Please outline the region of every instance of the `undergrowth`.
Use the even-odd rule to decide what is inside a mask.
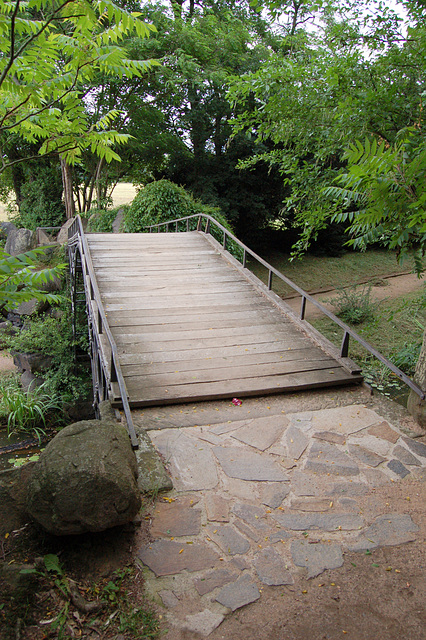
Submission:
[[[359,334],[399,368],[410,377],[413,377],[426,325],[426,285],[421,292],[410,293],[401,298],[390,300],[383,300],[375,312],[373,317],[353,326]],[[404,396],[408,389],[402,381],[385,366],[353,339],[351,338],[349,356],[362,366],[363,374],[366,382],[386,395],[394,397]],[[312,324],[332,342],[337,346],[340,346],[343,331],[327,318],[313,319]]]

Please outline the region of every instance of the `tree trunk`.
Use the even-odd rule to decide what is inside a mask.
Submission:
[[[409,411],[420,426],[426,429],[426,401],[421,399],[414,391],[411,391],[408,401],[407,407]],[[423,338],[423,342],[417,365],[414,379],[421,389],[426,392],[426,330]]]
[[[61,158],[60,162],[61,164],[62,179],[64,192],[64,200],[65,204],[66,216],[67,220],[73,218],[75,215],[75,205],[73,195],[73,190],[72,169],[70,165],[65,162],[65,160]]]

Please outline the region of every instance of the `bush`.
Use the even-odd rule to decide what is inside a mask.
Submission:
[[[124,216],[125,228],[126,232],[142,232],[148,226],[192,215],[201,214],[211,215],[230,230],[230,228],[225,218],[218,209],[204,204],[194,199],[192,195],[183,188],[167,180],[160,180],[149,184],[139,191]]]
[[[112,209],[91,209],[89,213],[88,230],[89,232],[108,233],[112,233],[112,226],[120,210],[124,212],[128,209],[128,205],[122,205]]]
[[[64,305],[62,315],[59,319],[52,317],[45,317],[32,320],[26,324],[20,333],[15,336],[8,337],[8,347],[15,351],[27,353],[38,353],[52,357],[51,364],[48,371],[42,374],[46,381],[44,389],[55,397],[60,397],[63,404],[75,401],[82,396],[87,397],[91,388],[91,379],[87,364],[83,363],[77,366],[74,359],[75,350],[88,354],[88,336],[87,327],[82,327],[81,335],[77,342],[74,341],[70,319],[71,313],[69,306]]]
[[[373,303],[371,299],[371,285],[360,287],[355,286],[343,289],[339,292],[338,296],[327,301],[334,305],[336,315],[344,321],[353,325],[360,324],[374,319],[377,303]]]

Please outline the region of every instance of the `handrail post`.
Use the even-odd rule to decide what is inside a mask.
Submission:
[[[348,357],[349,350],[349,346],[350,334],[346,331],[345,330],[341,345],[340,354],[341,357]]]
[[[198,219],[197,227],[197,231],[201,231],[202,227],[202,216],[200,215]]]
[[[210,220],[208,219],[206,224],[205,231],[206,234],[210,234]]]
[[[272,288],[273,273],[272,270],[269,270],[268,277],[268,290],[271,290]]]
[[[223,238],[223,249],[226,250],[227,242],[227,234],[225,230],[224,229]]]
[[[242,265],[245,269],[246,267],[246,250],[244,247],[243,254],[243,258]]]
[[[186,230],[188,233],[190,229],[189,222],[189,218],[187,218],[186,223]]]
[[[305,318],[306,306],[306,297],[304,296],[302,296],[301,305],[300,316],[301,320],[304,320]]]

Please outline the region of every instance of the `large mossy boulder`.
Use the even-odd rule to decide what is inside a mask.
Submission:
[[[98,532],[116,526],[125,524],[134,519],[141,506],[141,499],[137,481],[137,465],[127,432],[124,427],[112,421],[87,420],[74,423],[65,428],[48,444],[35,465],[27,487],[27,511],[45,530],[56,535],[80,534],[87,532]]]

